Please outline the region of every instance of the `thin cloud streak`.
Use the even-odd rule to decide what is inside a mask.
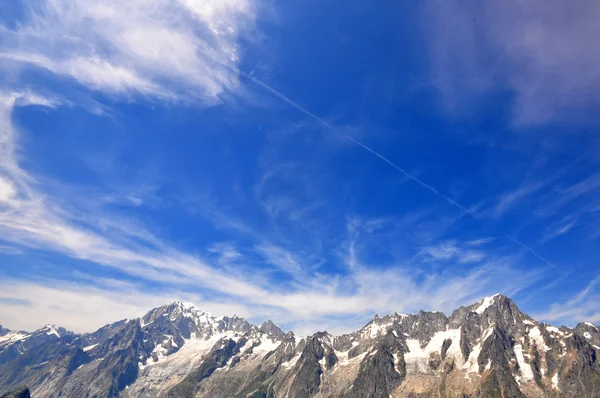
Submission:
[[[350,270],[348,277],[333,288],[327,288],[316,275],[306,275],[293,253],[274,245],[269,247],[272,257],[266,261],[301,280],[302,284],[286,291],[278,284],[256,278],[250,273],[230,268],[234,275],[219,269],[198,255],[191,255],[161,242],[146,231],[138,235],[147,237],[153,248],[132,244],[131,231],[119,230],[119,234],[99,232],[95,225],[104,223],[102,214],[91,214],[85,227],[40,191],[32,177],[19,168],[15,158],[11,156],[7,161],[13,163],[5,180],[0,177],[0,207],[7,203],[9,210],[0,222],[5,222],[6,239],[28,247],[51,249],[75,258],[90,260],[102,265],[115,267],[133,276],[158,282],[173,288],[186,289],[191,282],[209,291],[249,302],[266,313],[278,315],[275,319],[312,321],[329,315],[352,316],[374,312],[427,308],[448,310],[460,304],[468,304],[484,295],[496,292],[495,280],[513,278],[517,275],[510,261],[491,261],[460,275],[420,273],[417,278],[397,264],[393,267],[363,266],[355,249],[347,264]],[[125,26],[121,39],[108,43],[114,45],[116,55],[104,64],[91,53],[65,59],[56,59],[39,51],[21,52],[14,48],[0,56],[24,63],[34,64],[59,75],[69,76],[90,88],[123,96],[135,91],[143,95],[160,99],[178,99],[182,92],[180,86],[165,85],[166,81],[178,83],[192,75],[205,75],[205,68],[208,64],[210,82],[195,81],[199,97],[211,104],[218,100],[220,95],[238,89],[237,80],[240,75],[329,129],[336,131],[338,128],[253,76],[239,70],[236,57],[223,57],[221,51],[236,41],[229,36],[221,47],[212,43],[193,44],[194,57],[189,59],[180,52],[173,55],[190,61],[185,68],[172,71],[152,69],[151,54],[145,52],[147,43],[139,43],[136,37],[129,37],[129,26]],[[479,222],[478,213],[462,205],[408,172],[377,151],[346,133],[345,139],[384,162],[409,179]],[[197,4],[196,17],[214,33],[223,27],[209,25],[211,11],[198,2],[189,1],[185,4]],[[143,12],[136,16],[136,26],[130,27],[145,31],[148,21],[153,30],[161,31],[161,22]],[[411,295],[410,301],[402,294],[387,291],[381,280],[382,275],[404,289]],[[33,103],[53,108],[57,105],[40,96],[36,98],[28,99],[20,95],[17,99],[23,106]],[[220,261],[224,263],[252,261],[237,253],[223,251]],[[555,266],[529,247],[512,237],[501,234],[551,267]],[[484,259],[479,252],[465,250],[464,263],[479,263]],[[136,54],[131,64],[122,62],[121,53],[124,47]],[[518,285],[523,286],[540,276],[527,273]],[[502,286],[504,294],[518,293],[520,287]],[[174,28],[168,32],[180,38],[187,38],[186,33]],[[454,289],[469,291],[469,295],[455,295]],[[282,204],[272,208],[274,217],[280,211]],[[16,137],[8,137],[8,146],[16,143]],[[107,2],[109,8],[117,8],[116,2]],[[140,45],[131,47],[131,40]],[[322,303],[315,309],[314,302]],[[450,303],[447,296],[455,298]],[[8,134],[17,134],[11,129]]]
[[[240,60],[239,37],[243,32],[249,41],[254,34],[255,3],[251,0],[195,1],[162,1],[156,0],[123,2],[115,0],[86,0],[74,2],[63,0],[44,0],[26,6],[23,20],[13,29],[0,25],[0,57],[6,64],[27,65],[49,71],[57,75],[69,77],[92,90],[121,95],[136,93],[161,100],[202,102],[209,105],[221,102],[221,96],[233,91],[238,87],[237,74],[232,74],[203,58],[201,49],[210,49],[212,57],[236,65]]]
[[[467,208],[443,194],[435,188],[412,175],[381,154],[365,144],[355,139],[348,135],[344,134],[345,138],[360,147],[377,157],[401,173],[407,178],[413,181],[434,194],[467,214],[480,223],[482,222],[479,216],[473,211]],[[298,103],[260,80],[242,71],[239,72],[254,83],[265,89],[291,106],[315,120],[331,130],[336,130],[336,127],[309,111]],[[525,249],[539,259],[554,268],[557,268],[554,264],[542,256],[533,249],[514,238],[504,233],[502,235],[519,246]]]
[[[536,319],[542,319],[550,322],[555,321],[567,322],[567,326],[575,326],[576,323],[585,321],[595,323],[600,322],[600,310],[598,310],[598,302],[600,299],[600,295],[597,291],[596,287],[600,281],[600,277],[597,277],[587,284],[585,288],[578,292],[564,303],[560,304],[552,304],[549,311],[535,314]]]
[[[76,226],[72,223],[71,216],[49,197],[37,191],[35,180],[20,168],[14,156],[16,132],[10,121],[12,110],[18,103],[19,94],[4,95],[1,123],[7,128],[0,133],[0,140],[8,150],[2,160],[2,182],[10,181],[14,188],[5,190],[0,210],[0,229],[4,240],[25,247],[51,250],[73,258],[87,260],[103,266],[112,267],[138,279],[157,282],[168,291],[185,291],[194,286],[206,292],[215,292],[224,296],[224,304],[229,300],[243,298],[246,303],[261,309],[262,313],[293,321],[317,319],[332,315],[345,316],[408,308],[406,298],[396,289],[386,292],[381,285],[371,285],[381,278],[382,271],[386,274],[385,281],[391,280],[411,293],[411,300],[430,307],[440,305],[441,301],[434,293],[445,288],[446,283],[470,287],[470,295],[460,299],[474,301],[478,296],[491,291],[491,275],[514,271],[506,267],[487,266],[466,274],[444,277],[444,282],[432,274],[423,284],[414,279],[414,275],[397,268],[367,269],[355,258],[354,270],[348,276],[348,284],[334,285],[323,283],[319,276],[305,276],[303,284],[290,291],[278,282],[260,280],[257,284],[251,274],[234,274],[222,272],[200,258],[183,252],[162,242],[146,231],[126,226],[115,234],[106,229],[101,235],[93,225],[103,225],[102,214],[89,214],[85,223],[80,218]],[[276,253],[278,257],[269,259],[275,266],[296,268],[290,272],[300,272],[293,257],[288,257],[285,251],[271,247],[271,254]],[[63,299],[46,290],[39,290],[40,297],[58,305]],[[3,293],[8,299],[20,300],[24,295],[6,288]],[[69,292],[70,287],[66,286],[67,293],[75,301],[83,300],[84,293]],[[90,300],[101,293],[89,290]],[[90,331],[91,326],[82,324],[78,329]],[[140,245],[133,242],[149,240],[150,245]],[[73,326],[75,321],[72,314],[67,322]],[[14,319],[14,308],[7,308],[3,311],[13,311],[10,319]],[[108,224],[118,228],[110,219]],[[101,308],[103,304],[93,308]],[[349,325],[349,329],[357,325]]]
[[[423,32],[428,39],[429,55],[431,62],[431,80],[444,96],[444,101],[451,112],[460,112],[478,108],[474,105],[494,90],[509,90],[515,96],[511,104],[511,116],[513,123],[519,126],[541,125],[556,120],[576,120],[581,115],[588,117],[598,105],[600,78],[597,68],[600,57],[600,48],[591,44],[600,33],[600,26],[597,22],[600,15],[600,4],[593,0],[584,0],[569,4],[559,0],[534,0],[525,2],[496,0],[484,2],[463,2],[455,4],[430,1],[421,3]]]

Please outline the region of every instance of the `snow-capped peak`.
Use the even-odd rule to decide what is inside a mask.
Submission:
[[[48,335],[54,335],[59,338],[61,337],[60,333],[59,333],[58,329],[55,325],[49,324],[38,330],[44,332]]]
[[[176,301],[171,304],[172,305],[185,311],[199,311],[204,312],[196,307],[194,304],[187,302],[180,301]]]
[[[281,338],[286,335],[285,334],[278,325],[274,324],[271,320],[267,320],[258,328],[260,331],[266,334],[274,336],[280,338]]]
[[[188,302],[179,301],[175,301],[173,302],[168,304],[163,307],[172,307],[174,311],[175,310],[178,310],[184,312],[192,312],[196,313],[198,312],[202,313],[206,313],[211,316],[213,316],[212,315],[198,308],[193,304]]]
[[[10,331],[9,329],[8,333],[3,334],[0,338],[0,343],[5,343],[9,344],[18,341],[23,340],[28,338],[31,334],[28,333],[23,331]]]
[[[216,320],[217,318],[210,313],[202,310],[198,308],[193,304],[180,301],[177,301],[170,303],[163,306],[164,311],[173,314],[173,315],[182,314],[183,316],[195,318],[203,318],[206,320]]]
[[[480,305],[473,311],[480,315],[485,311],[485,310],[493,304],[495,300],[500,294],[498,293],[490,297],[486,297],[479,302]]]

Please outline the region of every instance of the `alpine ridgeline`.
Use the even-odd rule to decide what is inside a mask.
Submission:
[[[37,397],[386,397],[600,397],[600,332],[594,325],[581,323],[574,329],[539,323],[520,311],[510,299],[501,295],[495,295],[472,305],[455,310],[450,317],[438,312],[421,312],[411,315],[392,314],[381,318],[377,316],[359,331],[337,337],[323,331],[305,338],[298,338],[291,332],[285,333],[270,320],[257,327],[238,317],[215,317],[190,305],[177,302],[153,309],[140,319],[118,321],[89,334],[78,335],[50,325],[32,333],[20,332],[0,328],[0,396],[22,393]]]

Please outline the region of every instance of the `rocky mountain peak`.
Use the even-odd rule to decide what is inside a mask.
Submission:
[[[45,333],[48,335],[53,335],[59,338],[67,334],[67,333],[66,329],[57,326],[52,324],[48,324],[34,332],[35,333]]]
[[[486,297],[474,304],[469,307],[473,312],[475,312],[480,315],[488,308],[496,303],[497,300],[501,300],[500,301],[505,297],[498,293],[490,297]]]
[[[193,316],[197,317],[204,316],[208,319],[211,318],[215,318],[211,313],[202,310],[198,308],[193,304],[180,301],[176,301],[171,303],[166,304],[158,308],[164,308],[164,311],[174,315],[179,314],[186,316]]]
[[[181,323],[183,320],[190,321],[195,324],[200,325],[212,326],[217,323],[219,319],[208,312],[199,309],[193,305],[179,301],[175,301],[156,308],[151,310],[145,315],[142,318],[142,324],[147,325],[153,323],[161,318],[165,318],[172,322]]]
[[[116,322],[87,335],[71,336],[63,329],[50,324],[33,333],[8,332],[19,339],[7,344],[0,339],[0,395],[26,383],[36,396],[55,396],[61,392],[66,396],[121,396],[127,398],[146,396],[174,396],[236,397],[259,396],[305,397],[324,396],[349,397],[432,396],[444,389],[457,392],[461,396],[493,396],[501,387],[507,396],[589,396],[589,392],[600,391],[600,330],[591,323],[580,323],[573,329],[539,323],[520,311],[514,302],[500,293],[455,310],[449,318],[441,312],[423,311],[406,315],[396,313],[375,317],[358,331],[338,336],[322,331],[297,341],[292,332],[284,333],[272,320],[255,327],[241,317],[216,317],[189,304],[174,302],[151,310],[141,319]]]
[[[577,330],[581,330],[588,331],[594,333],[599,333],[600,331],[600,329],[595,325],[589,322],[581,322],[577,324],[575,329]]]
[[[487,311],[491,309],[497,309],[503,311],[507,309],[521,313],[514,301],[508,297],[499,293],[492,296],[484,298],[472,305],[467,307],[470,311],[477,313],[479,315],[483,315]]]
[[[275,324],[270,320],[266,320],[259,328],[259,330],[264,333],[278,338],[282,338],[285,337],[285,333]]]
[[[11,334],[11,330],[6,328],[3,328],[1,324],[0,327],[0,337],[8,335],[10,332]]]
[[[215,316],[190,304],[179,301],[175,301],[154,309],[150,311],[140,319],[140,325],[143,329],[157,335],[157,338],[164,336],[169,339],[174,339],[176,345],[182,344],[181,339],[188,339],[192,338],[207,339],[213,336],[229,331],[234,331],[243,332],[251,330],[252,326],[243,318],[235,316],[231,317]]]
[[[574,331],[592,344],[596,346],[600,346],[600,329],[591,323],[587,322],[581,322],[575,327]]]
[[[522,312],[511,299],[501,294],[498,294],[486,300],[474,310],[479,315],[481,324],[484,329],[496,325],[501,325],[507,328],[512,333],[516,333],[520,336],[524,331],[527,324],[533,324],[534,320],[530,317]]]
[[[335,336],[331,334],[326,331],[321,331],[323,332],[318,332],[314,333],[311,337],[308,338],[313,338],[317,340],[321,343],[323,344],[331,347],[335,344],[336,336]]]

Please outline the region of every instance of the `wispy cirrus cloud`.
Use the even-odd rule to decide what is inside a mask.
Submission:
[[[550,322],[557,321],[565,322],[565,324],[572,327],[577,323],[585,321],[595,323],[600,322],[600,311],[597,304],[600,299],[600,293],[597,288],[600,278],[597,277],[591,281],[581,290],[572,296],[565,302],[560,304],[556,303],[551,305],[548,311],[533,315],[538,319],[544,320]]]
[[[58,304],[67,299],[90,304],[91,313],[107,308],[99,319],[114,320],[117,313],[137,315],[152,305],[158,305],[191,289],[190,300],[216,313],[264,316],[282,322],[328,327],[328,322],[347,331],[361,325],[354,322],[373,312],[414,311],[423,308],[447,311],[498,291],[511,295],[539,278],[539,273],[517,271],[515,258],[496,257],[484,251],[487,241],[477,239],[466,242],[445,240],[439,224],[454,224],[455,218],[427,220],[410,232],[424,239],[429,262],[439,264],[448,262],[459,266],[436,270],[398,257],[382,261],[361,251],[379,238],[374,234],[395,227],[393,217],[366,217],[348,229],[350,241],[342,245],[346,252],[339,260],[345,272],[326,276],[316,273],[322,253],[316,254],[258,232],[256,225],[224,211],[209,200],[200,200],[199,211],[218,229],[236,230],[252,243],[243,249],[233,244],[217,244],[188,251],[158,236],[142,225],[110,217],[97,208],[81,215],[47,192],[20,165],[17,154],[19,133],[10,122],[14,106],[39,105],[55,109],[63,103],[31,92],[5,95],[1,116],[0,149],[3,155],[0,182],[0,230],[5,241],[20,247],[46,250],[120,272],[140,282],[150,282],[160,287],[152,299],[137,285],[128,286],[125,294],[136,297],[136,306],[122,309],[126,295],[115,295],[116,289],[103,285],[88,289],[69,284],[59,285],[73,295],[49,287],[50,279],[5,288],[10,299],[23,300],[28,291],[37,295],[30,317],[34,320],[54,306],[65,325],[80,330],[97,326],[87,318],[75,319],[76,308],[64,308]],[[239,88],[239,73],[329,129],[339,129],[266,84],[236,69],[241,57],[240,34],[252,30],[257,6],[250,1],[141,1],[127,2],[87,0],[75,3],[60,0],[36,2],[16,28],[1,28],[0,58],[20,69],[25,64],[75,81],[88,88],[129,100],[134,94],[165,101],[188,99],[210,105]],[[272,224],[294,222],[313,235],[326,223],[318,210],[324,201],[304,190],[301,202],[288,189],[272,189],[277,177],[266,173],[256,198]],[[392,167],[401,175],[466,214],[475,217],[477,213],[412,175],[380,153],[352,137],[345,136],[356,147]],[[123,189],[118,192],[95,192],[96,198],[112,204],[146,205],[147,192]],[[270,278],[269,273],[251,266],[261,261],[285,274],[286,278]],[[299,167],[293,167],[282,178],[284,188],[298,177]],[[306,190],[314,186],[314,175],[297,185]],[[322,228],[333,236],[335,228]],[[319,239],[319,249],[328,247]],[[10,308],[12,319],[19,313]]]
[[[570,232],[579,222],[577,218],[571,215],[563,218],[558,222],[551,225],[547,227],[541,239],[542,244],[543,243],[566,234]]]
[[[468,241],[465,242],[465,245],[471,247],[479,247],[491,242],[495,240],[494,238],[479,238],[481,239],[476,239]]]
[[[264,258],[267,263],[273,265],[294,278],[295,279],[300,282],[305,281],[308,277],[308,267],[301,263],[301,260],[297,258],[295,254],[286,250],[279,246],[271,244],[260,244],[255,248]]]
[[[483,260],[486,256],[484,252],[467,247],[461,247],[454,241],[444,241],[436,245],[423,247],[421,250],[421,254],[426,256],[433,260],[440,261],[456,260],[460,263],[477,263]]]
[[[587,0],[569,4],[557,0],[523,2],[495,0],[483,3],[465,2],[458,6],[433,2],[422,3],[422,15],[428,37],[432,63],[431,67],[433,83],[443,92],[448,108],[466,110],[473,101],[492,89],[508,89],[515,93],[515,99],[512,111],[514,123],[521,125],[533,125],[588,112],[600,103],[597,93],[600,86],[600,74],[596,67],[600,59],[600,49],[590,44],[600,33],[600,28],[596,22],[600,16],[600,5],[592,0]]]
[[[64,0],[54,1],[44,0],[24,5],[26,13],[15,27],[0,26],[0,57],[4,64],[28,65],[70,78],[94,90],[115,94],[137,93],[165,100],[201,100],[208,104],[220,101],[219,97],[237,88],[239,83],[235,71],[241,56],[239,37],[246,32],[245,40],[251,40],[257,13],[256,4],[250,0],[200,1],[195,0],[147,1],[107,1],[89,0],[73,2]]]
[[[551,216],[555,214],[564,207],[586,196],[592,194],[600,189],[600,173],[594,173],[577,182],[572,183],[567,186],[557,190],[548,201],[535,212],[541,216]],[[582,209],[587,211],[587,208]]]
[[[519,202],[529,198],[547,186],[547,181],[539,181],[535,182],[531,182],[520,186],[515,190],[503,193],[490,213],[495,217],[499,217],[503,215],[511,209],[519,205]]]
[[[254,254],[260,254],[270,264],[297,278],[300,283],[290,284],[260,275],[255,270],[229,265],[255,261],[256,257],[245,255],[230,246],[212,247],[220,257],[216,264],[197,255],[185,252],[153,235],[142,227],[105,220],[102,213],[86,214],[85,218],[77,218],[62,209],[59,202],[39,191],[34,178],[21,169],[13,151],[9,150],[4,153],[1,172],[4,189],[0,209],[0,229],[4,241],[22,247],[50,250],[72,258],[116,269],[139,281],[145,281],[162,286],[150,301],[140,286],[131,285],[121,292],[138,300],[139,304],[124,308],[121,299],[114,295],[115,289],[96,282],[93,287],[79,287],[70,282],[61,289],[50,288],[48,280],[27,282],[4,281],[3,296],[15,300],[25,299],[25,293],[41,298],[27,309],[33,314],[60,314],[62,323],[77,330],[90,330],[111,319],[118,313],[136,316],[149,305],[157,305],[173,297],[174,292],[189,291],[190,299],[209,309],[228,310],[248,315],[248,306],[252,306],[254,318],[262,316],[291,324],[319,320],[327,327],[327,318],[355,317],[359,314],[371,314],[376,311],[415,310],[421,307],[446,310],[457,304],[465,304],[498,289],[518,291],[514,284],[499,286],[497,280],[512,280],[517,272],[507,259],[486,263],[472,269],[450,274],[426,271],[416,274],[411,270],[412,264],[376,265],[365,266],[355,246],[359,238],[376,232],[384,222],[378,219],[349,224],[350,240],[343,258],[348,270],[347,274],[324,277],[313,272],[315,264],[306,264],[298,259],[298,254],[273,243],[258,245]],[[7,128],[0,135],[3,148],[15,148],[17,132],[11,122],[11,112],[18,102],[18,94],[4,95],[1,123]],[[8,306],[3,310],[7,318],[14,321],[17,327],[29,327],[26,321],[20,321],[15,308]],[[81,316],[81,305],[91,308],[98,319],[94,323]],[[539,275],[521,273],[521,284],[532,283]],[[464,295],[454,295],[451,302],[447,300],[448,290],[458,288]],[[64,306],[66,298],[77,303],[78,309]],[[348,330],[361,325],[348,323]],[[208,294],[218,299],[206,300]],[[49,306],[56,306],[55,311],[48,311]],[[242,299],[244,305],[234,304]],[[104,307],[102,315],[95,314]]]
[[[0,245],[0,253],[11,254],[22,254],[23,252],[23,250],[19,248],[12,246],[4,245]]]

